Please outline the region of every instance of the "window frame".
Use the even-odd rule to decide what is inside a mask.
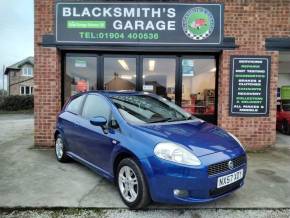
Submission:
[[[33,77],[33,72],[34,74],[33,69],[33,67],[31,66],[26,66],[28,65],[24,66],[21,70],[22,72],[22,76],[31,77]]]
[[[219,91],[219,82],[220,62],[221,50],[210,50],[205,51],[192,48],[193,49],[187,50],[180,50],[176,47],[176,51],[168,51],[165,49],[157,46],[154,50],[150,51],[143,49],[144,47],[133,48],[125,47],[121,49],[115,49],[111,46],[104,48],[95,49],[73,48],[69,48],[61,49],[61,72],[62,70],[61,77],[61,104],[65,105],[64,79],[66,64],[65,60],[67,55],[76,56],[97,56],[97,90],[104,90],[104,71],[103,67],[104,63],[104,57],[137,57],[136,80],[136,91],[143,91],[143,62],[142,57],[157,58],[163,58],[172,57],[176,58],[175,90],[175,104],[181,107],[182,99],[182,58],[199,58],[203,59],[209,57],[215,58],[216,66],[215,97],[217,96],[215,103],[215,114],[213,123],[217,125],[218,111],[218,105],[219,99],[218,95]]]
[[[24,85],[20,85],[20,95],[25,95],[25,86]],[[23,89],[23,94],[22,91],[22,87]]]
[[[218,112],[218,102],[219,86],[218,88],[219,82],[219,54],[213,53],[214,54],[200,55],[184,55],[180,56],[180,87],[181,85],[180,94],[180,105],[182,108],[182,88],[183,84],[182,65],[182,60],[185,59],[210,59],[215,60],[215,65],[216,69],[215,76],[215,96],[214,109],[214,113],[213,115],[215,118],[216,123],[214,124],[217,124]]]
[[[24,96],[28,95],[32,95],[33,86],[25,85],[21,85],[19,86],[20,90],[20,95]],[[28,94],[26,91],[26,90],[28,86],[29,90]],[[23,94],[22,92],[22,87],[24,90]]]

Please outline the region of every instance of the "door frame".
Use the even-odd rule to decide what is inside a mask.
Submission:
[[[217,120],[218,116],[217,117],[218,111],[218,96],[219,72],[219,55],[215,54],[209,55],[199,55],[195,54],[193,55],[189,55],[185,54],[187,55],[181,55],[180,60],[180,78],[181,82],[180,83],[181,89],[180,93],[181,91],[180,101],[178,105],[181,106],[182,96],[182,84],[183,86],[182,79],[182,64],[181,64],[183,59],[214,59],[215,61],[215,66],[216,70],[215,75],[215,98],[214,107],[215,111],[214,112],[214,116],[215,124],[217,124]]]

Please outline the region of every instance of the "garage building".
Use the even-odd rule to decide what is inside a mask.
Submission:
[[[35,0],[35,57],[34,64],[35,126],[35,146],[46,147],[55,145],[53,135],[57,114],[69,96],[86,90],[133,90],[151,92],[164,97],[176,103],[195,116],[217,125],[235,134],[249,150],[261,150],[273,145],[276,139],[276,119],[277,97],[279,100],[279,88],[290,85],[290,4],[288,0],[266,1],[239,0],[227,1],[179,1],[158,1],[154,2],[132,1],[125,3],[121,1],[73,1]]]

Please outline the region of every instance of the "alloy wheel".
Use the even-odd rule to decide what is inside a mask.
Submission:
[[[60,159],[62,158],[63,154],[63,142],[61,138],[57,138],[55,146],[57,158]]]
[[[137,199],[138,195],[138,182],[137,177],[133,169],[128,166],[123,166],[120,170],[119,172],[118,179],[119,188],[122,195],[125,200],[129,202],[133,202]]]

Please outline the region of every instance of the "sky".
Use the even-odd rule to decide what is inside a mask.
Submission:
[[[34,44],[33,46],[34,40],[33,32],[34,30],[34,19],[33,4],[33,0],[0,0],[0,89],[2,89],[3,83],[3,73],[3,65],[8,66],[17,62],[29,56],[33,56]],[[5,80],[5,89],[7,85]]]

